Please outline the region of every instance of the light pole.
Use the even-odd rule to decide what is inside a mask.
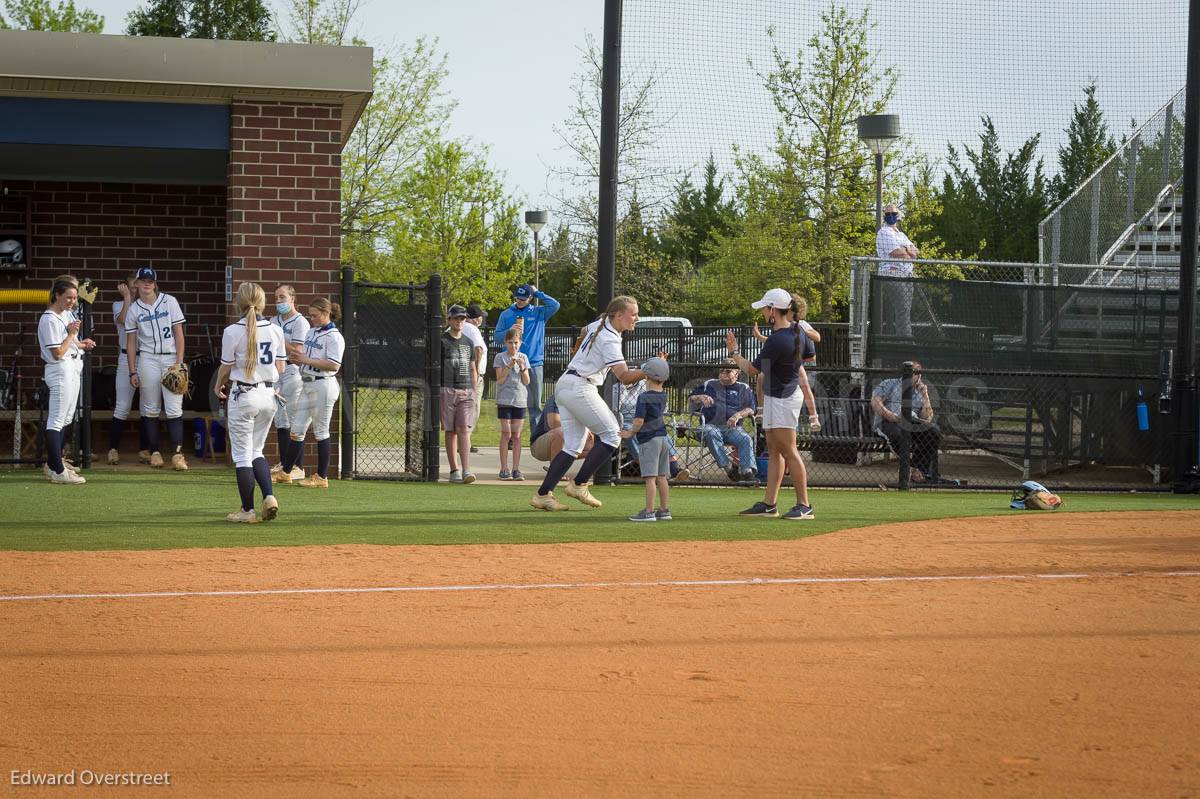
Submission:
[[[874,155],[876,178],[876,231],[882,227],[882,178],[884,159],[884,154],[900,135],[899,116],[895,114],[861,115],[857,120],[858,136],[867,146]]]
[[[539,254],[539,231],[547,222],[549,214],[545,211],[525,211],[525,223],[532,231],[534,235],[534,244],[533,259],[535,274],[534,285],[540,289]]]

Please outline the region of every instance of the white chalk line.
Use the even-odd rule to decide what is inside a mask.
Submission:
[[[1106,579],[1148,577],[1200,577],[1200,571],[1125,571],[1120,572],[1007,574],[985,575],[916,575],[770,578],[763,577],[695,580],[615,581],[567,583],[514,583],[357,587],[286,588],[234,590],[35,594],[23,595],[0,595],[0,602],[20,602],[64,600],[278,596],[293,595],[468,592],[679,587],[683,588],[770,585],[805,585],[969,582]]]

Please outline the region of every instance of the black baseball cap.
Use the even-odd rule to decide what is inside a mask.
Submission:
[[[147,265],[138,268],[135,279],[138,280],[146,280],[157,281],[156,272],[152,267]]]
[[[468,318],[474,319],[484,317],[485,313],[481,307],[476,303],[471,303],[466,306],[466,311]]]
[[[512,295],[514,299],[529,299],[534,296],[534,292],[532,288],[529,284],[523,284],[514,288]]]
[[[454,304],[449,307],[447,314],[447,318],[468,317],[467,309],[463,306],[458,304]]]

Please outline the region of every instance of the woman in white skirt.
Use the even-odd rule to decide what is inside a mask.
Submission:
[[[772,331],[757,357],[750,363],[740,353],[733,331],[727,331],[727,346],[730,354],[747,374],[763,382],[763,423],[768,451],[768,476],[764,500],[741,512],[742,516],[779,517],[777,502],[786,467],[793,477],[797,503],[782,517],[791,520],[813,519],[814,515],[808,496],[806,469],[796,445],[798,422],[806,402],[814,412],[811,389],[802,363],[805,333],[798,323],[799,309],[792,295],[782,288],[768,290],[752,307],[759,310]],[[810,419],[819,427],[819,419],[814,414]]]
[[[223,400],[228,398],[227,421],[241,504],[239,509],[227,515],[227,521],[238,523],[256,523],[254,496],[256,482],[263,495],[262,521],[270,521],[277,516],[279,506],[273,492],[269,465],[262,452],[276,411],[274,387],[286,367],[286,346],[283,331],[262,316],[265,305],[265,293],[258,284],[244,283],[239,286],[236,301],[241,320],[226,327],[222,339],[221,362],[216,378],[217,396]]]
[[[638,318],[637,301],[627,296],[618,296],[610,302],[604,314],[582,331],[567,369],[557,382],[554,395],[560,416],[563,435],[563,448],[550,463],[544,480],[529,504],[535,508],[551,511],[567,510],[566,506],[556,500],[551,491],[567,472],[584,447],[589,431],[595,435],[595,444],[572,481],[566,482],[565,493],[586,505],[598,508],[602,503],[591,494],[587,485],[600,465],[613,455],[620,443],[620,425],[609,407],[600,396],[599,389],[610,369],[622,385],[631,385],[646,378],[645,372],[627,366],[622,350],[621,333],[635,328]]]
[[[56,484],[84,484],[86,480],[65,465],[62,458],[64,428],[71,422],[77,407],[80,391],[84,352],[97,346],[92,339],[79,339],[80,322],[73,313],[78,297],[77,283],[66,275],[55,280],[49,294],[49,305],[39,318],[38,329],[39,352],[44,363],[44,380],[50,392],[48,413],[46,419],[45,436],[48,480]]]
[[[318,461],[316,473],[298,482],[300,486],[308,488],[328,488],[328,475],[332,452],[330,434],[330,425],[334,408],[340,394],[340,388],[336,375],[340,369],[345,349],[344,338],[335,325],[341,314],[340,306],[324,298],[318,298],[309,305],[308,316],[311,326],[302,348],[291,347],[289,362],[299,364],[303,393],[298,411],[290,414],[292,445],[282,465],[279,483],[292,483],[290,473],[301,451],[310,423],[317,443]]]

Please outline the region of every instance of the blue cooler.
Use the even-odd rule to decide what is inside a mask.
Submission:
[[[208,429],[204,419],[196,417],[193,421],[194,450],[196,458],[204,458],[207,452],[208,434]]]
[[[226,432],[222,423],[215,419],[210,421],[210,435],[212,451],[215,456],[219,454],[223,455],[226,451]]]

